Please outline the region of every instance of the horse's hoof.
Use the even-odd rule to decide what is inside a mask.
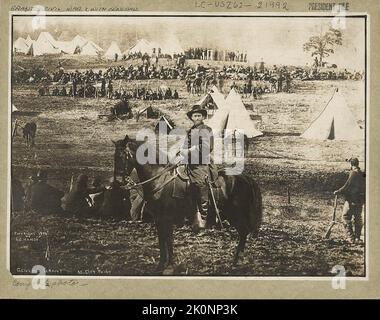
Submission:
[[[159,263],[156,268],[156,271],[160,272],[164,270],[165,268],[164,264]]]
[[[174,265],[169,265],[163,270],[162,275],[167,276],[174,275],[175,270]]]

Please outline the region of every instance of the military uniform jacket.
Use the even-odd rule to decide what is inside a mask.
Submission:
[[[348,178],[345,184],[341,188],[337,190],[337,193],[343,194],[346,200],[347,201],[352,202],[358,204],[362,204],[365,199],[365,174],[359,169],[351,170]]]
[[[188,132],[186,142],[185,140],[184,148],[188,148],[195,147],[193,151],[189,152],[187,162],[187,170],[191,183],[201,186],[205,185],[205,175],[210,176],[210,171],[209,166],[211,163],[211,152],[213,151],[214,141],[212,130],[210,127],[202,123],[189,128],[191,129]]]
[[[189,151],[188,159],[186,159],[190,167],[201,165],[207,165],[211,163],[211,152],[213,151],[214,141],[212,130],[210,127],[202,123],[201,124],[192,126],[187,134],[187,138],[184,144],[184,148],[186,149],[194,148],[190,153]]]

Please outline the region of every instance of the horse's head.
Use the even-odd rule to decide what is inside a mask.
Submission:
[[[115,175],[119,174],[124,177],[129,176],[132,171],[135,167],[136,163],[136,152],[137,146],[135,141],[131,139],[127,134],[123,140],[112,141],[115,147],[114,160],[114,171]]]

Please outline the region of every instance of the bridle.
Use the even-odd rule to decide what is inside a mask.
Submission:
[[[175,162],[177,163],[172,164],[168,163],[161,172],[150,178],[141,182],[135,182],[130,176],[130,174],[135,167],[133,165],[130,169],[128,173],[126,171],[128,183],[132,184],[124,188],[129,191],[130,190],[138,188],[158,179],[159,178],[164,174],[171,171],[177,167],[180,162],[180,161]],[[175,173],[170,179],[166,181],[161,185],[158,186],[149,192],[153,194],[165,187],[166,185],[172,181],[178,176],[178,172],[175,172]],[[135,159],[131,150],[130,150],[127,145],[124,151],[125,153],[126,162],[131,162],[131,160],[135,161]]]

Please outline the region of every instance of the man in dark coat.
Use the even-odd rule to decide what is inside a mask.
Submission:
[[[36,176],[37,182],[32,185],[30,189],[31,197],[30,201],[31,201],[30,207],[37,212],[44,215],[53,214],[58,214],[62,213],[61,200],[64,195],[63,192],[51,186],[47,182],[48,176],[46,171],[40,170]]]
[[[184,161],[188,163],[187,167],[191,185],[192,195],[196,209],[196,215],[193,224],[194,231],[204,228],[207,215],[209,199],[209,191],[208,186],[205,180],[206,176],[210,178],[210,170],[209,166],[211,162],[210,155],[213,149],[214,140],[213,137],[212,129],[203,123],[203,122],[207,115],[207,110],[198,105],[194,105],[191,110],[187,113],[188,118],[193,122],[193,125],[188,132],[186,141],[180,153],[185,157]]]
[[[351,243],[360,242],[361,231],[363,226],[362,217],[362,208],[365,201],[365,174],[361,170],[359,166],[359,160],[356,158],[352,158],[348,160],[351,166],[351,170],[348,178],[345,184],[339,189],[333,192],[336,194],[341,194],[345,197],[345,202],[343,208],[343,214],[342,212],[343,221],[348,239]],[[353,230],[352,217],[354,220],[355,231]]]

